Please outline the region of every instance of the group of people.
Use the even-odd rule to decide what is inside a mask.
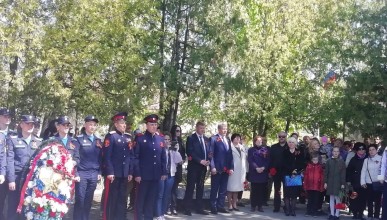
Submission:
[[[74,220],[88,220],[98,180],[104,179],[104,191],[101,203],[104,219],[117,220],[126,219],[128,194],[136,194],[129,199],[134,206],[135,219],[164,219],[165,214],[177,215],[177,188],[182,179],[182,165],[187,159],[187,184],[182,204],[184,214],[191,216],[194,209],[197,214],[210,215],[203,207],[203,194],[207,171],[211,173],[210,214],[226,213],[238,211],[246,180],[250,183],[250,203],[252,212],[263,212],[274,185],[274,212],[280,212],[283,199],[285,216],[296,216],[295,209],[297,200],[302,203],[307,200],[306,216],[325,215],[322,206],[325,199],[329,200],[329,219],[339,219],[340,204],[349,200],[349,209],[353,214],[354,219],[364,219],[363,213],[367,206],[369,218],[380,219],[382,195],[387,184],[387,156],[378,136],[372,144],[369,140],[353,143],[331,138],[331,144],[326,137],[318,138],[305,137],[299,142],[297,133],[293,133],[289,138],[286,132],[278,132],[278,142],[270,147],[265,137],[257,136],[253,138],[253,146],[249,148],[245,146],[241,135],[234,132],[230,137],[226,123],[219,123],[217,134],[206,138],[206,124],[200,121],[196,123],[195,132],[187,137],[186,143],[182,141],[181,126],[174,125],[171,132],[159,132],[158,127],[158,116],[154,114],[145,117],[146,131],[133,136],[127,132],[127,112],[119,112],[112,117],[113,128],[102,140],[95,133],[99,120],[93,115],[85,116],[84,125],[79,135],[69,135],[70,119],[66,116],[60,116],[54,121],[55,131],[49,134],[45,131],[44,139],[56,140],[66,148],[76,164]],[[0,107],[0,219],[14,220],[22,217],[16,211],[20,196],[24,170],[29,168],[29,163],[42,141],[38,136],[37,130],[40,126],[40,121],[33,115],[21,115],[16,133],[8,129],[11,119],[10,110]],[[8,197],[7,214],[3,216],[6,197]],[[387,207],[387,195],[383,196],[383,205]],[[382,214],[382,220],[387,218],[386,207]],[[193,203],[193,194],[196,189],[196,204]],[[227,196],[228,208],[225,203]],[[281,191],[283,187],[283,198]]]

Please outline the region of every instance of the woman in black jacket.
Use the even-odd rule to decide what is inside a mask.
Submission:
[[[173,125],[171,129],[171,133],[172,139],[171,147],[179,152],[182,157],[183,161],[183,164],[186,159],[186,154],[185,147],[182,140],[182,130],[180,126],[178,125]],[[177,206],[177,191],[179,183],[182,182],[182,166],[180,163],[176,168],[175,179],[174,184],[172,187],[172,193],[170,209],[171,214],[176,215],[177,215],[177,210],[176,212]]]
[[[360,182],[361,178],[361,172],[364,160],[367,157],[366,152],[366,145],[362,143],[356,142],[353,148],[355,155],[350,161],[347,168],[346,173],[346,178],[347,184],[353,188],[353,195],[357,192],[357,196],[350,200],[350,208],[354,215],[353,219],[366,219],[363,217],[363,213],[366,207],[367,196],[366,189],[362,187]]]
[[[305,166],[305,159],[304,155],[296,148],[297,144],[297,140],[291,136],[287,142],[289,148],[285,150],[283,154],[283,168],[282,166],[283,174],[283,179],[287,176],[293,177],[300,174],[304,170]],[[286,186],[286,182],[283,186],[284,190],[285,212],[286,216],[293,215],[291,216],[296,216],[295,211],[295,207],[297,198],[300,194],[302,189],[302,184],[299,186]]]

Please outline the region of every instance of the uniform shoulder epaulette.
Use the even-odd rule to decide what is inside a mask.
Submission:
[[[133,136],[129,133],[125,132],[124,134],[130,136],[130,137]]]
[[[117,132],[113,130],[114,131],[110,131],[109,134],[115,134]]]
[[[12,134],[11,134],[8,136],[12,139],[18,138],[18,135]]]
[[[80,138],[84,136],[83,134],[79,134],[81,135],[77,135],[77,138]]]

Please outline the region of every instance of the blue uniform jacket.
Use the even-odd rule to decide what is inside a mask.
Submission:
[[[63,142],[62,143],[62,138],[58,135],[60,134],[56,134],[52,139],[54,139],[58,141],[59,143],[63,144],[64,147],[68,150],[71,155],[73,160],[75,161],[77,165],[80,163],[79,148],[78,146],[77,148],[77,140],[69,135],[66,137],[68,138],[67,143],[65,146]]]
[[[15,182],[16,177],[15,173],[21,172],[25,167],[30,165],[30,160],[38,148],[41,143],[41,139],[39,139],[31,135],[31,140],[28,145],[21,135],[17,136],[12,136],[7,137],[7,145],[8,149],[7,154],[7,178],[9,182]]]
[[[200,163],[201,160],[205,160],[211,161],[211,153],[209,143],[210,145],[209,140],[207,137],[203,136],[204,142],[206,149],[206,155],[203,148],[203,147],[200,142],[197,134],[195,133],[189,136],[188,136],[186,144],[186,149],[188,157],[188,165],[191,165],[196,164],[202,166]]]
[[[152,135],[150,132],[146,131],[144,134],[140,134],[136,136],[134,148],[135,162],[134,177],[141,177],[142,180],[160,180],[162,175],[167,175],[167,168],[166,147],[164,141],[164,137],[157,134]]]
[[[129,175],[133,175],[133,159],[132,140],[130,135],[126,133],[122,133],[116,130],[108,133],[105,138],[104,143],[104,157],[103,161],[104,167],[104,171],[106,175],[113,175],[116,177],[128,177]]]
[[[6,141],[7,135],[6,131],[0,130],[0,175],[6,175]]]
[[[222,140],[219,134],[212,136],[210,140],[210,148],[213,156],[210,165],[211,169],[216,168],[217,172],[220,173],[224,172],[228,170],[234,169],[233,159],[231,146],[231,142],[227,139],[229,148],[227,150],[225,145]]]
[[[88,171],[93,170],[98,171],[99,174],[101,174],[102,152],[102,148],[103,148],[101,139],[98,137],[94,135],[94,138],[92,142],[86,134],[82,134],[76,137],[76,139],[77,140],[76,144],[79,150],[80,160],[79,164],[77,164],[77,171]]]

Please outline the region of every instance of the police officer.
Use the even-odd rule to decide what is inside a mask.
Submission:
[[[23,183],[21,183],[22,173],[23,170],[28,169],[30,161],[37,150],[41,142],[41,140],[32,135],[34,127],[34,116],[30,115],[21,115],[20,130],[21,132],[17,135],[11,135],[7,140],[7,145],[8,149],[7,154],[7,178],[9,187],[8,202],[8,207],[7,220],[14,220],[18,219],[20,215],[16,212],[20,197],[21,188]]]
[[[140,134],[136,136],[134,151],[135,159],[135,167],[134,171],[135,181],[139,184],[137,198],[135,204],[136,208],[136,212],[135,214],[138,220],[144,219],[149,220],[153,220],[153,212],[160,179],[164,181],[167,177],[167,173],[166,166],[167,168],[166,152],[164,138],[157,133],[158,116],[154,114],[146,116],[144,120],[146,123],[146,130],[145,134]]]
[[[120,112],[113,116],[112,119],[115,129],[107,134],[104,141],[104,158],[103,160],[105,172],[107,179],[105,182],[104,219],[107,220],[126,220],[126,214],[127,194],[126,194],[128,182],[132,180],[133,167],[132,162],[133,157],[131,136],[125,132],[126,128],[126,124],[127,112]]]
[[[102,144],[101,139],[94,134],[96,130],[99,121],[95,116],[89,115],[84,120],[84,132],[76,137],[77,141],[77,146],[79,149],[80,158],[80,162],[77,166],[77,171],[80,178],[80,182],[75,184],[75,201],[73,217],[74,220],[88,220],[92,204],[94,194],[97,184],[101,177],[101,173],[100,166],[101,168],[102,150]]]
[[[69,116],[59,116],[56,122],[56,124],[57,134],[51,138],[58,141],[63,144],[64,147],[68,150],[76,164],[79,164],[80,161],[79,156],[79,148],[75,146],[77,146],[77,139],[73,138],[72,137],[68,135],[70,126]],[[79,182],[79,177],[76,172],[77,178],[76,176],[75,181]]]
[[[8,127],[11,122],[11,117],[9,109],[5,108],[0,108],[0,220],[4,220],[5,218],[4,213],[3,215],[4,210],[5,200],[8,193],[8,185],[5,181],[6,169],[6,138],[13,132],[10,132]]]

